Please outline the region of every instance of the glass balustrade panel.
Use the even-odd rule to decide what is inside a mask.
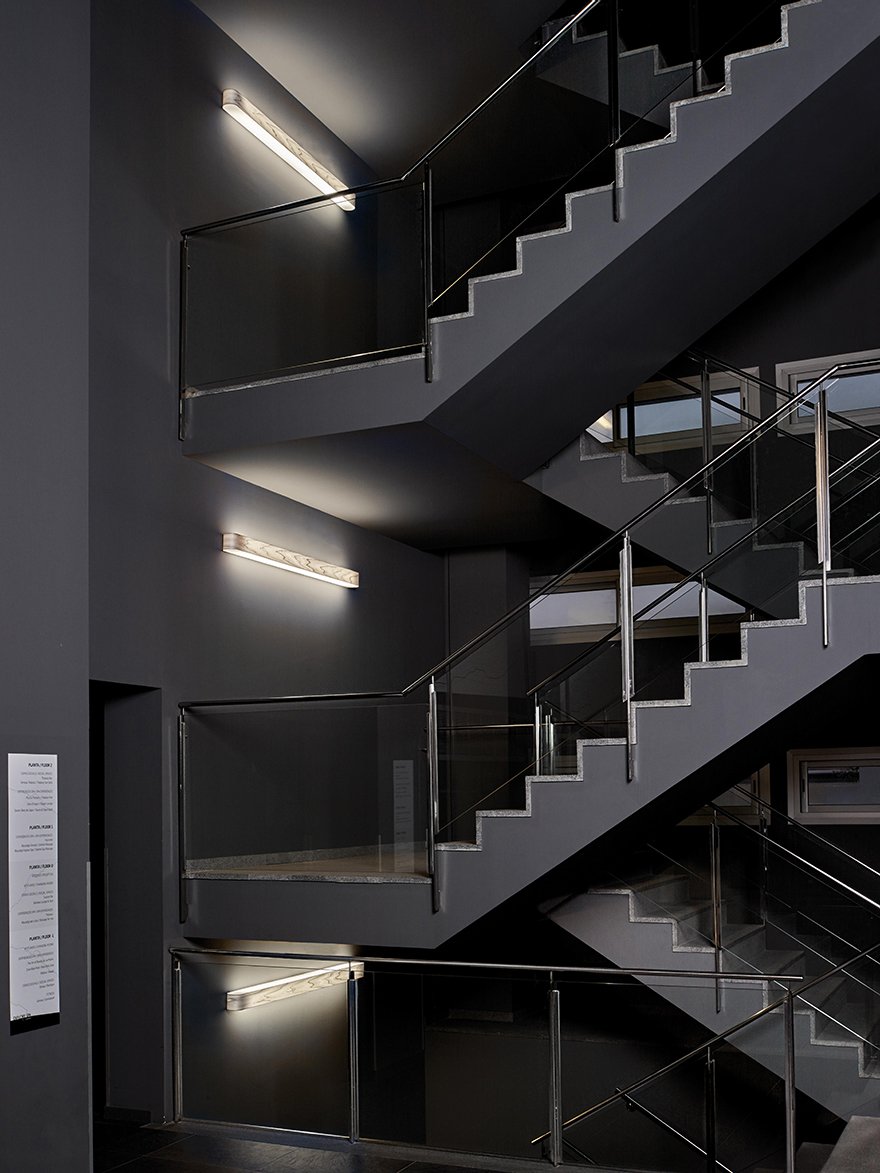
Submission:
[[[403,702],[336,701],[192,710],[186,713],[185,804],[186,875],[193,879],[294,875],[427,876],[426,841],[428,802],[427,753],[427,694],[426,689]]]
[[[329,200],[188,235],[185,252],[183,385],[186,391],[206,391],[286,378],[344,363],[415,353],[424,344],[423,189],[419,181],[356,196],[350,212]]]

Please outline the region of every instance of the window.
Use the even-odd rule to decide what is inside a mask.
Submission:
[[[801,362],[779,364],[776,369],[777,384],[794,395],[817,380],[833,365],[876,359],[876,367],[871,366],[855,371],[836,375],[826,381],[828,410],[864,425],[880,425],[880,350],[875,350],[813,359]],[[818,397],[818,388],[793,410],[786,426],[793,431],[812,430],[814,425],[814,413],[812,405]]]
[[[666,380],[644,384],[636,391],[632,410],[634,417],[637,450],[642,452],[702,446],[701,378],[697,376],[674,381]],[[746,423],[741,413],[750,410],[747,380],[725,373],[713,373],[710,377],[710,390],[712,398],[711,416],[713,443],[733,442],[742,432]],[[630,415],[627,403],[622,403],[595,421],[586,431],[595,438],[618,447],[628,446]]]
[[[833,822],[880,821],[880,749],[822,749],[792,751],[788,756],[789,805],[791,817],[803,822]]]

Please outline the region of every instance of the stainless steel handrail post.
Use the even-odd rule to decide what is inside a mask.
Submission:
[[[631,392],[627,397],[626,402],[627,436],[627,451],[631,456],[635,457],[637,440],[636,431],[636,414],[635,393]]]
[[[541,703],[536,694],[534,705],[534,751],[536,772],[541,774],[544,752],[543,725],[543,718],[541,708]]]
[[[697,97],[701,91],[700,71],[702,67],[700,55],[700,33],[698,0],[690,0],[689,27],[692,79],[692,96]]]
[[[618,179],[616,148],[621,138],[621,114],[619,84],[619,53],[620,49],[619,26],[619,0],[608,0],[608,24],[606,40],[609,124],[609,144],[611,148],[614,174],[612,185],[612,209],[614,222],[619,222],[621,215],[620,185]]]
[[[706,1051],[705,1084],[705,1142],[706,1164],[707,1173],[717,1173],[717,1108],[715,1059],[713,1055],[711,1045]]]
[[[711,381],[708,362],[704,360],[701,367],[701,381],[700,385],[701,403],[701,422],[703,466],[711,464],[713,458]],[[711,555],[713,551],[713,519],[714,515],[713,502],[713,472],[707,468],[703,477],[703,484],[706,506],[706,527],[707,553]]]
[[[796,1151],[796,1083],[794,1033],[794,990],[789,986],[784,1008],[784,1046],[785,1111],[786,1115],[785,1128],[786,1138],[785,1143],[786,1173],[795,1173]]]
[[[828,573],[831,568],[830,489],[828,451],[828,429],[827,390],[824,382],[820,385],[815,415],[816,505],[818,559],[822,574],[822,629],[823,647],[829,646]]]
[[[359,1104],[360,1082],[359,1076],[358,1015],[358,983],[354,969],[350,965],[347,984],[347,1011],[349,1066],[349,1104],[350,1118],[349,1139],[352,1144],[360,1140],[360,1121]]]
[[[632,551],[629,530],[623,534],[623,545],[619,556],[622,699],[626,708],[627,750],[627,781],[632,782],[634,778],[634,744],[635,738],[633,700],[635,694],[634,661],[633,587],[632,578]]]
[[[433,382],[434,370],[433,331],[430,310],[433,298],[433,178],[430,163],[425,163],[422,190],[423,242],[423,315],[425,380],[428,384]]]
[[[557,770],[556,737],[556,727],[552,717],[552,713],[548,710],[545,715],[544,722],[544,737],[548,761],[550,766],[549,773],[555,774]]]
[[[562,1069],[561,1034],[560,991],[553,981],[551,976],[551,984],[548,996],[549,1077],[549,1159],[553,1166],[558,1166],[562,1163],[563,1155]]]
[[[186,769],[187,759],[187,731],[184,711],[180,709],[178,716],[178,884],[178,915],[180,924],[184,924],[188,918],[188,905],[186,884],[187,838],[186,832],[187,820],[187,773]]]
[[[713,811],[713,818],[710,830],[710,873],[712,916],[712,937],[714,953],[714,966],[716,974],[721,973],[723,960],[722,953],[721,892],[721,867],[720,834],[717,816],[717,812]],[[722,991],[721,978],[715,977],[715,991],[716,1013],[720,1013],[722,1009]]]
[[[709,649],[709,600],[708,596],[709,590],[706,575],[702,574],[699,581],[699,650],[700,662],[708,662],[710,658]]]
[[[173,1097],[172,1111],[174,1122],[181,1120],[183,1115],[182,1052],[182,979],[180,958],[175,956],[172,965],[172,1003]]]
[[[178,407],[178,438],[181,442],[186,439],[187,412],[185,392],[187,384],[186,380],[188,319],[187,311],[188,293],[188,278],[189,262],[188,258],[189,240],[185,235],[181,240],[180,255],[179,294],[178,363],[179,398]]]
[[[768,825],[765,811],[761,809],[759,816],[759,832],[761,836],[761,874],[760,899],[760,911],[762,923],[766,928],[768,918],[769,856],[768,845]]]
[[[426,830],[427,864],[432,886],[432,908],[434,913],[439,912],[441,905],[441,895],[436,856],[436,841],[439,830],[439,759],[437,701],[435,678],[431,677],[429,688],[428,731],[428,758],[429,806]]]

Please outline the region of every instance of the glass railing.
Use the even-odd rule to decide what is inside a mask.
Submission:
[[[782,1091],[778,1075],[791,1070],[783,1019],[765,981],[733,976],[724,980],[755,1003],[745,1022],[731,1021],[720,1036],[700,1027],[643,983],[648,981],[713,997],[714,972],[507,965],[221,949],[172,949],[174,986],[175,1116],[178,1121],[235,1124],[391,1143],[432,1151],[477,1154],[496,1161],[545,1158],[554,1164],[611,1166],[622,1169],[704,1170],[712,1153],[720,1170],[749,1168],[770,1152],[786,1150],[786,1121],[794,1110],[794,1085],[789,1074]],[[734,1049],[751,1031],[765,1071]],[[750,1102],[750,1130],[735,1128],[744,1101]]]
[[[670,921],[674,946],[681,951],[684,965],[689,951],[714,954],[715,969],[741,974],[799,973],[805,981],[796,994],[796,1010],[811,1017],[801,1058],[808,1059],[807,1047],[815,1046],[811,1061],[821,1062],[823,1047],[839,1047],[839,1057],[855,1056],[835,1079],[838,1110],[859,1111],[870,1101],[870,1084],[859,1079],[880,1069],[880,905],[852,882],[877,882],[876,870],[743,791],[755,812],[746,818],[714,805],[714,820],[710,826],[683,825],[640,853],[636,869],[623,874],[611,868],[605,882],[630,891],[633,916],[649,922]],[[720,995],[714,1011],[721,1014],[724,998]],[[786,986],[775,982],[778,993]]]
[[[427,775],[427,692],[422,688],[407,699],[363,697],[294,701],[272,705],[237,705],[196,709],[186,715],[182,745],[181,820],[185,879],[317,877],[327,874],[384,879],[428,877],[430,865],[428,854],[429,794]]]
[[[358,194],[351,212],[338,207],[331,198],[319,198],[272,213],[207,227],[184,236],[182,383],[186,391],[201,391],[265,382],[323,369],[343,361],[356,362],[419,352],[426,340],[424,307],[427,276],[422,211],[425,196],[423,181],[385,185]]]
[[[780,33],[780,0],[754,0],[734,6],[719,6],[708,0],[669,0],[660,19],[647,10],[611,0],[590,0],[553,15],[534,37],[527,60],[402,175],[380,183],[348,189],[347,207],[339,206],[340,195],[315,198],[184,231],[182,283],[181,388],[184,393],[245,386],[352,363],[425,352],[427,379],[431,378],[430,318],[467,310],[469,279],[515,268],[518,236],[562,228],[567,222],[566,193],[608,186],[608,216],[620,214],[615,150],[668,136],[671,102],[718,90],[724,83],[724,55],[778,40]]]
[[[787,436],[783,425],[801,406],[813,412],[820,452],[826,450],[833,386],[814,412],[810,387],[773,410],[632,521],[435,668],[395,695],[182,704],[182,861],[191,879],[277,866],[321,873],[365,870],[433,877],[435,907],[439,898],[433,855],[436,843],[474,839],[477,811],[524,809],[529,778],[578,773],[578,742],[625,738],[630,749],[628,777],[634,777],[634,726],[638,702],[683,701],[687,663],[739,659],[742,620],[797,618],[801,580],[805,575],[820,576],[826,639],[829,574],[874,571],[880,556],[880,518],[874,508],[880,477],[880,439],[860,430],[854,453],[820,463],[815,440],[805,450],[805,436]],[[750,505],[757,523],[714,528],[716,552],[693,574],[649,572],[656,525],[674,521],[675,506],[741,459],[756,469],[784,443],[810,452],[814,464],[803,463],[787,482],[759,477]],[[372,746],[366,765],[345,770],[347,744]]]

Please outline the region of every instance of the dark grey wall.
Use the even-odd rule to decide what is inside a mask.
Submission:
[[[38,751],[59,754],[60,1023],[10,1037],[6,1026],[0,1053],[0,1131],[3,1137],[3,1167],[27,1173],[79,1173],[89,1167],[87,941],[86,887],[88,809],[87,508],[89,0],[35,0],[27,5],[4,5],[0,14],[0,73],[16,114],[3,120],[0,192],[4,236],[0,269],[0,348],[3,382],[3,411],[0,432],[0,534],[4,551],[0,621],[3,669],[0,675],[0,742],[3,754]],[[8,966],[0,963],[0,1001],[8,1008]],[[3,908],[8,907],[6,862],[0,868]]]
[[[880,200],[874,199],[700,340],[699,345],[736,365],[759,365],[762,377],[773,380],[775,364],[880,347],[880,332],[876,312],[877,281],[880,270]]]
[[[219,90],[234,85],[353,181],[365,177],[365,167],[195,8],[182,0],[161,0],[146,7],[131,0],[96,0],[93,20],[91,548],[92,608],[91,674],[95,679],[161,688],[165,712],[161,764],[128,779],[163,795],[162,848],[138,863],[139,892],[164,889],[165,940],[152,928],[142,949],[164,960],[167,940],[177,935],[175,706],[181,699],[393,688],[406,683],[443,655],[441,560],[372,534],[183,458],[177,439],[177,344],[178,236],[180,228],[311,194],[292,171],[243,133],[218,107]],[[359,570],[361,590],[347,592],[220,554],[222,531],[238,531]],[[131,1020],[124,1028],[132,1063],[169,1030],[147,988],[153,976],[130,972]],[[149,898],[135,891],[116,915],[147,926],[156,924]],[[113,1088],[145,1090],[117,1066]],[[156,1108],[155,1087],[147,1103],[118,1102],[116,1108]],[[171,1112],[166,1063],[165,1112]],[[110,923],[110,940],[125,930]]]

